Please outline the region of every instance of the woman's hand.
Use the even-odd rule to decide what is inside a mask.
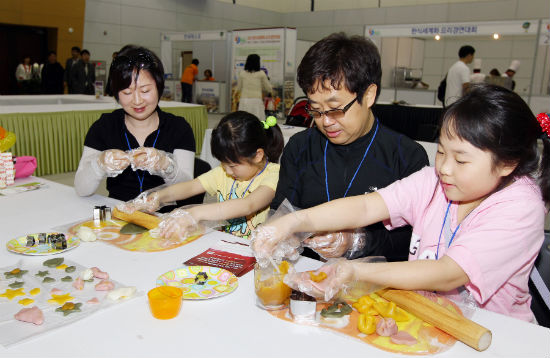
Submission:
[[[304,241],[304,246],[308,247],[312,249],[325,259],[341,257],[345,255],[350,259],[349,253],[353,258],[357,253],[362,252],[366,244],[366,234],[363,228],[359,228],[357,229],[347,230],[338,232],[328,233],[321,235],[317,235],[309,238]]]
[[[106,151],[101,152],[98,158],[98,166],[110,177],[116,176],[124,171],[130,164],[130,159],[129,154],[121,150],[116,149],[104,150]]]
[[[159,175],[164,176],[163,174],[170,176],[174,170],[174,160],[164,151],[149,147],[140,147],[130,152],[131,163],[133,170],[139,169],[148,171],[153,175]]]
[[[142,211],[151,213],[156,211],[162,206],[159,197],[159,191],[145,191],[140,194],[135,198],[129,201],[117,205],[118,210],[130,214],[136,211]]]

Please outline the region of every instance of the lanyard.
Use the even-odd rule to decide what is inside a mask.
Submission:
[[[143,183],[145,175],[145,172],[142,173],[144,174],[140,177],[139,172],[138,174],[137,169],[135,172],[138,179],[139,185],[139,192],[141,193],[143,190]],[[160,127],[157,131],[157,133],[156,137],[152,146],[154,149],[160,132]],[[125,136],[129,150],[131,151],[132,149],[128,138],[126,130],[125,132]]]
[[[439,236],[436,254],[436,260],[438,259],[438,255],[440,243],[441,238],[442,234],[449,211],[452,201],[450,201],[447,207],[441,230]],[[452,234],[448,245],[448,249],[450,247],[453,240],[456,234],[459,229],[461,224],[460,223]]]
[[[241,198],[244,198],[245,195],[251,185],[256,178],[257,177],[265,170],[269,162],[266,158],[266,162],[262,170],[254,176],[254,177],[250,182],[243,193],[242,194]],[[231,200],[232,195],[234,187],[234,185],[237,180],[235,179],[232,185],[229,195],[229,200]]]
[[[350,189],[355,178],[365,159],[375,138],[376,137],[379,125],[378,119],[376,119],[376,128],[372,138],[368,146],[365,151],[361,161],[358,166],[345,192],[343,197],[345,197]],[[327,156],[327,149],[329,141],[327,140],[324,151],[324,160],[325,180],[327,199],[327,201],[331,201],[330,196],[328,184],[328,177],[326,160]]]

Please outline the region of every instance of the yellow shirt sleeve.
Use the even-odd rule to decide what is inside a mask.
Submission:
[[[225,171],[223,170],[221,166],[218,166],[199,176],[198,178],[205,190],[209,195],[215,195],[217,190],[220,188],[226,175]]]

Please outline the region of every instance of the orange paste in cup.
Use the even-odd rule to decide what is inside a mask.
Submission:
[[[264,306],[277,306],[286,304],[290,296],[292,289],[285,284],[283,282],[284,277],[288,271],[289,267],[289,262],[283,261],[279,266],[279,273],[274,272],[272,277],[262,281],[256,279],[255,286],[256,295]]]

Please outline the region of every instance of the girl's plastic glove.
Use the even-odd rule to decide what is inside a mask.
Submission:
[[[265,225],[261,225],[251,232],[251,247],[254,253],[256,260],[261,267],[266,267],[271,262],[280,262],[284,257],[291,261],[297,260],[301,250],[301,243],[300,239],[293,235],[291,235],[285,230],[281,230],[274,226]]]
[[[332,258],[345,257],[349,259],[359,256],[363,251],[366,244],[366,231],[362,228],[343,231],[310,237],[304,241],[304,246],[311,248],[315,251],[322,257],[326,259]]]
[[[159,195],[158,191],[148,190],[140,194],[135,198],[129,201],[117,205],[117,209],[123,212],[130,214],[136,211],[142,211],[151,213],[157,211],[161,206]]]
[[[130,164],[130,158],[127,152],[115,149],[109,149],[111,150],[106,150],[100,153],[97,160],[97,166],[109,177],[115,177],[124,171]]]
[[[175,210],[162,216],[162,220],[159,224],[158,229],[160,238],[183,240],[191,236],[199,235],[204,233],[204,229],[193,217],[189,212],[183,209],[175,209]]]
[[[140,147],[129,152],[132,168],[134,171],[138,169],[147,171],[152,175],[157,175],[162,177],[165,179],[174,177],[176,173],[176,164],[172,154],[150,147]]]
[[[353,262],[342,258],[329,261],[319,268],[314,274],[315,277],[322,272],[326,273],[326,278],[318,282],[313,281],[310,272],[299,272],[286,274],[283,282],[293,289],[298,290],[316,298],[323,299],[328,302],[341,291],[345,291],[347,287],[354,279],[354,273]]]

